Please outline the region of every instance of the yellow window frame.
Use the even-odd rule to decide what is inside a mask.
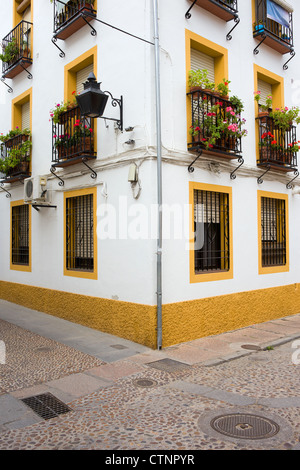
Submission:
[[[190,258],[190,283],[205,282],[229,279],[233,279],[233,241],[232,218],[232,189],[231,187],[195,182],[189,182],[189,194],[190,216],[190,252],[189,250]],[[221,205],[222,203],[222,196],[227,195],[228,199],[229,213],[229,219],[228,224],[229,230],[229,234],[228,238],[229,242],[229,267],[224,265],[223,267],[224,271],[211,272],[207,273],[195,273],[195,261],[194,238],[194,190],[210,191],[213,192],[220,193],[221,197]],[[225,221],[221,215],[220,223],[224,225]],[[221,239],[221,244],[224,243]]]
[[[32,206],[28,205],[28,226],[29,234],[28,232],[29,256],[29,261],[28,265],[19,264],[15,263],[12,262],[13,236],[12,238],[13,228],[13,208],[25,205],[24,201],[22,200],[18,200],[16,201],[12,201],[10,204],[10,220],[11,218],[10,225],[11,229],[10,230],[10,269],[13,270],[28,272],[31,272],[31,207]]]
[[[215,59],[215,82],[218,83],[222,82],[223,78],[228,79],[228,50],[225,48],[187,29],[185,31],[186,66],[186,92],[190,92],[188,82],[189,76],[189,72],[191,68],[191,48],[195,49],[208,55]],[[191,108],[191,100],[190,96],[186,96],[187,118],[187,143],[191,142],[192,140],[189,130],[192,123]]]
[[[289,271],[289,229],[288,202],[288,195],[279,193],[275,193],[267,191],[258,190],[258,198],[257,196],[258,204],[258,270],[259,274],[269,274]],[[271,198],[276,200],[285,202],[285,216],[286,256],[286,265],[270,266],[266,266],[268,267],[262,265],[262,227],[261,229],[262,199],[263,197],[267,198]],[[279,226],[279,216],[277,212],[277,225],[276,229],[278,234],[278,238],[281,238],[282,231]]]
[[[69,276],[78,277],[88,279],[92,279],[96,280],[98,276],[97,271],[98,271],[97,262],[97,187],[68,191],[64,193],[64,268],[63,266],[64,275]],[[74,198],[86,195],[92,195],[93,199],[93,272],[77,270],[67,269],[67,254],[66,250],[67,244],[67,234],[66,230],[67,218],[67,198]]]

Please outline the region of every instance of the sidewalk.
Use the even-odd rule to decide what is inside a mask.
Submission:
[[[234,448],[242,445],[255,445],[246,441],[225,439],[209,427],[210,418],[203,415],[193,432],[185,430],[184,438],[180,431],[188,425],[185,415],[188,410],[193,415],[209,410],[213,413],[218,409],[268,411],[269,415],[276,411],[276,422],[280,422],[288,411],[296,416],[295,429],[300,425],[299,370],[291,361],[291,343],[300,337],[300,314],[260,324],[215,336],[201,339],[156,351],[126,340],[0,300],[0,339],[6,344],[6,364],[0,366],[0,449],[42,448],[69,448],[134,449],[197,448],[197,436],[202,435],[202,447],[209,434],[216,447]],[[55,418],[46,421],[24,403],[22,399],[49,393],[73,409],[71,413],[61,414]],[[285,421],[280,423],[280,433],[271,439],[262,439],[262,445],[285,445],[289,448],[297,448],[298,442],[293,435],[293,430]],[[166,426],[166,416],[172,416],[175,423],[180,416],[180,424]],[[67,424],[69,437],[64,441]],[[174,434],[179,444],[174,444]],[[158,421],[155,433],[153,427]]]

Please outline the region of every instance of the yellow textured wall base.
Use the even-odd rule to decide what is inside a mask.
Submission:
[[[215,335],[240,328],[286,316],[300,313],[300,283],[291,285],[252,291],[163,305],[163,347],[169,346],[207,336]],[[0,298],[39,311],[77,323],[139,343],[156,350],[156,306],[153,306],[87,296],[26,285],[0,281]]]
[[[76,323],[92,328],[127,339],[154,349],[156,348],[156,307],[146,305],[100,298],[47,289],[43,288],[8,282],[0,281],[0,298],[39,311]]]
[[[300,311],[300,284],[293,284],[291,285],[245,292],[171,304],[167,304],[163,306],[163,347],[193,340],[202,337],[214,335],[282,317],[299,313]]]

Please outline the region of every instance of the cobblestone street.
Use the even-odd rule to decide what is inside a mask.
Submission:
[[[156,351],[107,335],[1,301],[0,325],[1,339],[6,344],[6,363],[0,365],[1,382],[0,387],[0,450],[77,450],[81,449],[122,450],[212,450],[267,449],[280,450],[299,449],[300,415],[299,378],[299,361],[300,315],[289,317],[224,334]],[[50,393],[69,407],[70,411],[49,419],[42,418],[21,400],[36,395]],[[224,429],[213,426],[214,418],[238,414],[255,420],[250,424],[244,421],[231,428],[227,423]],[[49,337],[51,321],[54,327],[61,326],[56,335],[61,335],[61,342]],[[63,329],[69,326],[70,338],[63,337]],[[252,438],[247,437],[251,427],[253,432]],[[87,354],[84,342],[91,350]],[[48,321],[48,334],[45,326]]]

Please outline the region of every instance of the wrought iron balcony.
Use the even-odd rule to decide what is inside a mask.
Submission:
[[[94,3],[94,0],[54,0],[54,38],[64,40],[88,23],[96,16],[97,12],[93,7]]]
[[[97,158],[94,148],[94,119],[82,117],[78,106],[75,106],[64,112],[60,115],[58,123],[52,122],[52,161],[54,167],[65,167],[83,161]]]
[[[238,9],[237,0],[189,0],[194,3],[189,9],[186,14],[186,18],[190,18],[190,11],[195,4],[224,20],[229,21],[237,17]]]
[[[30,38],[30,33],[32,30],[32,23],[22,20],[8,35],[3,38],[2,43],[2,78],[13,78],[24,70],[26,70],[30,78],[33,76],[25,69],[32,64]]]
[[[256,0],[255,5],[255,21],[253,31],[253,37],[258,39],[260,42],[258,46],[254,49],[254,53],[258,54],[258,48],[262,43],[272,48],[282,54],[288,53],[293,51],[293,16],[291,12],[285,12],[288,19],[287,24],[281,24],[267,16],[267,0]]]
[[[242,150],[241,143],[241,136],[247,132],[242,130],[242,121],[235,106],[228,100],[206,91],[201,90],[191,91],[188,95],[191,99],[191,108],[192,124],[190,128],[190,133],[193,139],[188,144],[188,150],[193,151],[198,151],[202,149],[212,155],[232,159],[239,158]]]
[[[259,127],[259,158],[257,162],[258,166],[264,167],[268,167],[273,169],[287,172],[296,170],[297,165],[297,151],[298,147],[296,133],[296,127],[291,125],[289,131],[284,131],[274,124],[274,119],[269,116],[265,117],[258,117],[257,119]]]
[[[21,180],[30,176],[30,145],[24,146],[24,142],[31,140],[29,135],[20,134],[8,140],[1,144],[1,159],[7,161],[7,170],[1,179],[1,183],[10,183]],[[24,151],[24,147],[27,147]]]

